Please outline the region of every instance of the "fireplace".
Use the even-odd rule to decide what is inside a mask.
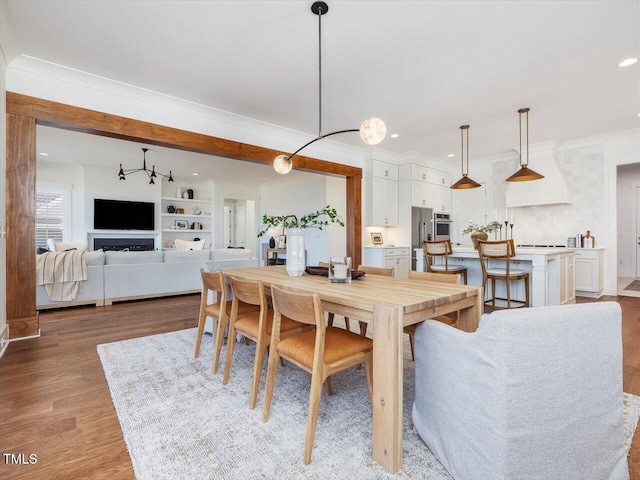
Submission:
[[[95,238],[93,242],[93,247],[95,251],[101,249],[105,251],[139,251],[154,250],[154,238]]]

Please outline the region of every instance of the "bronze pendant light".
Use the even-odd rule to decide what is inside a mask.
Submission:
[[[528,168],[529,158],[529,127],[528,116],[529,108],[522,108],[518,110],[519,116],[519,120],[520,152],[519,150],[520,158],[520,168],[521,169],[505,180],[510,182],[538,180],[544,178],[544,176]],[[525,114],[526,126],[526,162],[523,163],[522,156],[522,115]]]
[[[481,185],[468,177],[468,163],[469,157],[468,148],[469,150],[468,141],[468,135],[469,125],[460,125],[461,135],[461,158],[462,178],[455,183],[449,188],[454,189],[468,189],[480,187]],[[466,173],[465,170],[465,156],[466,158]],[[466,156],[465,153],[465,142],[466,144]],[[466,133],[466,143],[465,140],[465,131]]]

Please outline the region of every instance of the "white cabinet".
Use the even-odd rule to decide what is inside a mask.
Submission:
[[[575,264],[575,295],[596,298],[602,296],[604,289],[604,274],[603,270],[604,254],[604,249],[599,248],[593,249],[576,249]]]
[[[393,164],[388,163],[375,160],[369,160],[365,166],[365,191],[367,206],[366,225],[387,226],[397,226],[398,222],[398,166]]]
[[[394,268],[396,277],[408,278],[410,262],[410,247],[364,247],[363,265],[384,268]]]
[[[430,184],[422,182],[416,181],[411,181],[412,188],[411,192],[412,196],[412,206],[419,207],[433,208],[434,202],[434,186]]]
[[[433,206],[434,212],[451,213],[451,190],[449,186],[443,186],[437,185],[432,187],[434,190],[434,197]]]
[[[576,294],[575,287],[575,256],[571,254],[563,254],[559,256],[559,300],[561,305],[575,303],[575,298]]]

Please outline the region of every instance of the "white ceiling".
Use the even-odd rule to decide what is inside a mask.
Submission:
[[[357,127],[364,118],[375,114],[386,122],[389,133],[399,133],[399,139],[386,139],[379,147],[395,153],[416,152],[459,164],[459,125],[470,124],[470,160],[507,152],[518,143],[517,108],[530,106],[530,138],[532,143],[553,139],[568,140],[636,128],[640,125],[640,63],[622,70],[616,63],[628,57],[640,57],[640,2],[636,0],[544,1],[361,1],[329,0],[329,13],[323,17],[323,132]],[[317,17],[310,12],[311,1],[116,1],[6,0],[13,37],[2,45],[9,60],[22,54],[314,135],[318,132],[317,91],[318,72]],[[348,134],[332,138],[353,145],[360,145],[356,134]],[[136,160],[135,153],[127,152],[128,159]]]

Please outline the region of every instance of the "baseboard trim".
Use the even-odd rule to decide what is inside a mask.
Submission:
[[[41,331],[42,330],[38,329],[38,333],[34,335],[16,338],[10,339],[10,342],[13,342],[25,340],[36,338],[39,338],[41,335]]]
[[[9,325],[7,324],[6,323],[5,327],[0,335],[0,360],[7,349],[7,348],[10,342],[9,335]]]

